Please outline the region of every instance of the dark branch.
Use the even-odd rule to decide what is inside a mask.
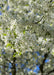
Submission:
[[[16,60],[16,57],[14,56],[13,58],[12,69],[12,75],[16,75],[16,68],[15,64]],[[13,56],[14,55],[16,55],[16,50],[14,50],[13,52]]]
[[[50,71],[45,75],[48,75],[53,72],[54,72],[54,69]]]
[[[38,24],[43,18],[43,16],[39,21],[35,22],[34,23],[34,24]]]
[[[52,1],[54,0],[50,0],[50,4]]]
[[[40,66],[40,70],[42,74],[43,75],[43,68],[45,64],[45,60],[47,59],[49,52],[47,53],[45,53],[44,58],[41,65]]]

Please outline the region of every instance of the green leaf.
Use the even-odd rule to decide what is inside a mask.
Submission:
[[[34,47],[30,46],[31,49],[34,49],[32,48]]]
[[[16,39],[17,35],[14,30],[14,32],[13,32]]]
[[[14,53],[13,57],[17,56],[15,55]]]
[[[51,53],[54,55],[54,52]]]
[[[4,1],[5,5],[7,2],[8,1]]]
[[[24,29],[23,34],[25,34],[25,30]]]
[[[1,27],[1,22],[0,25]]]
[[[53,24],[50,24],[51,27]]]
[[[18,52],[15,53],[18,54]]]
[[[54,1],[52,2],[53,4],[54,2]]]
[[[1,57],[1,53],[0,55]]]
[[[4,33],[2,34],[5,36],[8,34]]]
[[[9,43],[5,46],[7,47],[12,46],[11,43]]]
[[[5,11],[6,10],[1,11],[4,13]]]
[[[23,54],[21,53],[20,51],[19,55]]]
[[[29,4],[24,5],[27,6],[29,6]]]
[[[43,40],[47,41],[46,38]]]

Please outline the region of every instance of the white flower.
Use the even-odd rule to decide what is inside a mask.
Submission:
[[[41,51],[44,51],[45,49],[46,48],[41,48]]]
[[[15,20],[11,20],[10,24],[11,24],[10,28],[12,31],[14,24],[15,26],[16,20],[16,18]]]
[[[43,37],[39,37],[38,39],[38,43],[41,43],[43,41]]]
[[[54,57],[54,47],[51,52],[51,53]]]
[[[2,58],[0,58],[1,63],[2,62]]]

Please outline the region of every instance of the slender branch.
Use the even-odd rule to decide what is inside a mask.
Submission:
[[[15,55],[13,58],[12,69],[12,75],[16,75],[16,66],[15,65],[16,59]],[[13,55],[16,54],[16,50],[14,50]]]
[[[43,68],[45,64],[45,60],[47,59],[49,52],[44,54],[44,58],[41,65],[39,66],[41,67],[39,67],[42,74],[43,75]]]
[[[54,0],[50,0],[50,4],[52,1]]]
[[[6,61],[10,61],[8,62],[12,64],[11,60],[10,60],[4,55]]]
[[[44,16],[38,21],[33,23],[35,24],[38,24],[43,18]]]
[[[45,75],[48,75],[53,72],[54,72],[54,69],[50,71]]]

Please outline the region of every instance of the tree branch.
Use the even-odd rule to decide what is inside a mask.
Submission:
[[[12,69],[12,75],[16,75],[16,68],[15,63],[16,65],[15,61],[16,63],[16,57],[14,56],[13,58]],[[13,52],[13,56],[14,55],[16,54],[16,50],[14,50]]]
[[[33,23],[35,24],[38,24],[43,18],[44,16],[38,21]]]
[[[44,58],[41,65],[39,66],[41,67],[39,67],[42,74],[43,75],[43,68],[45,64],[45,60],[47,59],[49,52],[44,54]]]
[[[50,71],[45,75],[48,75],[53,72],[54,72],[54,69]]]
[[[50,4],[52,1],[54,0],[50,0]]]

